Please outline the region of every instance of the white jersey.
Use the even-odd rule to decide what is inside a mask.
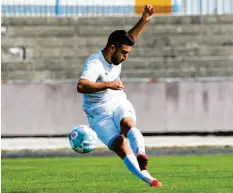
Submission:
[[[121,68],[121,64],[117,65],[109,64],[105,59],[103,55],[101,50],[99,50],[96,54],[90,55],[87,60],[84,64],[83,71],[82,71],[80,79],[86,79],[95,82],[107,82],[111,81],[120,80]],[[119,104],[119,102],[126,100],[126,95],[123,90],[116,90],[109,89],[105,90],[89,94],[83,94],[83,107],[86,112],[97,107],[100,107],[104,112],[106,109],[110,110],[109,107],[113,108],[113,104]],[[107,107],[109,108],[103,108],[103,106]]]

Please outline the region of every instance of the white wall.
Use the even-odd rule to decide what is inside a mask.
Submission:
[[[221,81],[217,82],[191,82],[169,83],[147,84],[125,84],[125,90],[129,99],[134,105],[137,115],[138,128],[144,132],[176,132],[183,131],[188,132],[201,131],[199,132],[233,131],[233,81]],[[87,124],[87,120],[82,109],[82,96],[76,92],[76,83],[72,84],[57,84],[53,85],[49,84],[2,85],[2,135],[6,134],[17,135],[56,134],[67,134],[75,125],[82,124]]]

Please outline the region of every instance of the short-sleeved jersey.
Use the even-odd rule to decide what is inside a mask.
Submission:
[[[120,80],[121,68],[121,64],[117,65],[109,64],[105,59],[103,55],[101,50],[99,50],[96,54],[90,55],[87,60],[84,64],[83,70],[81,74],[80,79],[86,79],[95,82],[107,82],[111,81]],[[116,90],[108,89],[106,90],[105,90],[89,94],[83,94],[83,106],[84,110],[92,109],[96,107],[101,106],[106,104],[107,105],[112,102],[115,103],[120,102],[124,100],[126,100],[126,95],[123,90]]]

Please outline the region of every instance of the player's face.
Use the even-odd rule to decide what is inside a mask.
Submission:
[[[116,48],[111,57],[111,60],[114,65],[118,65],[124,61],[128,58],[128,55],[131,51],[132,46],[124,45],[120,46],[122,47]]]

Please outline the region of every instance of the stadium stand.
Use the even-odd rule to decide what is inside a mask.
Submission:
[[[83,63],[89,54],[94,53],[100,48],[104,47],[109,34],[116,29],[124,29],[129,30],[132,25],[137,21],[137,16],[124,18],[120,17],[63,17],[59,18],[55,17],[2,17],[2,42],[1,46],[2,64],[2,81],[13,80],[40,81],[46,80],[69,79],[76,79],[79,75]],[[233,15],[208,15],[204,16],[157,16],[139,39],[128,60],[123,65],[123,72],[122,77],[150,77],[154,78],[163,77],[196,77],[229,76],[233,76]]]

